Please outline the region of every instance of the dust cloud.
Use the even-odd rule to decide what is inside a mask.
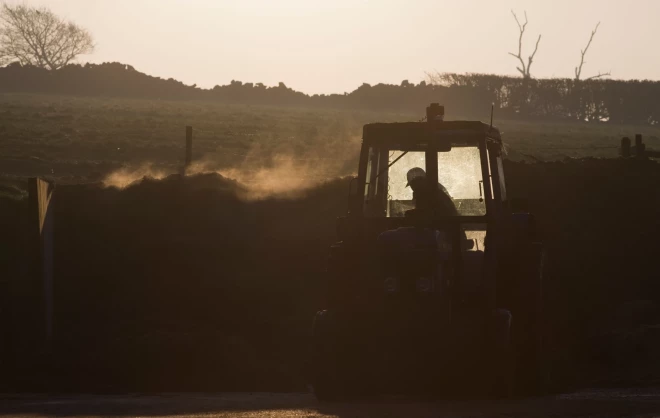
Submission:
[[[283,197],[298,197],[308,190],[324,182],[338,177],[343,174],[334,167],[319,159],[303,159],[288,155],[275,155],[267,165],[256,166],[249,163],[245,163],[232,167],[209,170],[209,163],[198,163],[191,168],[190,174],[199,174],[211,171],[215,172],[227,178],[233,179],[246,186],[250,193],[249,198],[262,198],[274,196]]]
[[[214,161],[201,161],[195,163],[186,171],[186,175],[213,174],[218,174],[228,179],[234,180],[242,184],[249,192],[246,198],[253,199],[272,197],[299,197],[306,191],[326,181],[340,177],[341,173],[325,167],[323,163],[317,164],[309,160],[302,160],[286,155],[273,156],[271,164],[255,167],[245,164],[225,168],[215,167]],[[178,173],[174,170],[155,169],[152,164],[144,164],[137,167],[124,167],[109,174],[102,182],[105,187],[124,189],[139,182],[145,178],[159,180]]]
[[[104,187],[112,187],[120,189],[123,189],[145,178],[160,180],[174,173],[169,173],[161,169],[154,168],[153,163],[145,163],[135,167],[124,167],[109,174],[104,178],[103,183]]]
[[[234,180],[243,185],[248,192],[244,197],[249,200],[272,197],[291,198],[301,197],[306,191],[328,181],[356,173],[359,153],[359,138],[355,138],[348,146],[345,142],[342,147],[330,146],[297,154],[284,152],[268,155],[259,147],[254,147],[247,153],[237,157],[237,161],[231,164],[226,164],[226,154],[208,154],[193,163],[186,171],[186,175],[217,174],[228,179]],[[123,189],[139,182],[145,178],[158,180],[179,173],[179,169],[171,166],[167,168],[157,167],[155,163],[144,163],[135,167],[124,167],[107,175],[103,181],[103,186]]]

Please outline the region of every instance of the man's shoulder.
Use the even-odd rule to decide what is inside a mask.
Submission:
[[[445,186],[440,183],[438,183],[438,190],[445,194],[449,196],[449,194]]]

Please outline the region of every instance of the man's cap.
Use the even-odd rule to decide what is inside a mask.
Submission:
[[[425,178],[426,174],[424,170],[423,169],[419,167],[415,167],[415,168],[410,169],[407,174],[407,183],[405,187],[409,187],[410,184],[414,179],[419,178]]]

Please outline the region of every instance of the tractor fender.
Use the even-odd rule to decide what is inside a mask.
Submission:
[[[544,374],[542,360],[544,327],[543,310],[543,275],[545,251],[539,236],[534,217],[526,213],[516,213],[511,216],[502,256],[499,266],[497,295],[498,306],[510,310],[512,316],[511,325],[511,342],[515,358],[515,392],[522,394],[541,394],[544,389]]]

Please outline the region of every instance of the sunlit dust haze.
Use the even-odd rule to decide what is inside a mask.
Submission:
[[[651,43],[660,38],[660,0],[637,0],[626,2],[585,0],[575,1],[474,0],[458,1],[427,0],[46,0],[28,0],[29,5],[43,5],[89,29],[96,39],[96,52],[80,61],[126,63],[147,74],[174,79],[207,88],[237,80],[275,85],[279,82],[306,93],[341,93],[353,90],[363,83],[399,83],[405,79],[414,82],[422,81],[426,71],[516,74],[517,61],[507,53],[517,51],[518,28],[511,14],[513,8],[522,19],[525,10],[529,18],[522,56],[528,56],[539,33],[543,35],[531,72],[535,77],[571,77],[592,29],[601,21],[599,30],[590,49],[583,72],[587,76],[610,70],[614,78],[660,79],[660,56]]]
[[[117,170],[107,175],[103,181],[104,186],[109,187],[113,187],[122,189],[127,187],[143,178],[158,179],[165,178],[168,174],[166,171],[155,168],[149,163],[145,163],[135,167],[125,167]]]
[[[295,198],[301,196],[309,189],[329,180],[336,178],[324,166],[302,161],[289,155],[277,155],[272,158],[272,164],[253,167],[242,165],[233,167],[215,168],[214,162],[210,160],[195,161],[187,171],[187,175],[207,174],[214,173],[231,180],[235,180],[245,188],[240,197],[248,200],[272,197],[285,198]],[[103,186],[123,189],[134,184],[145,178],[158,180],[177,173],[154,168],[151,164],[147,163],[134,167],[125,167],[112,172],[103,179]]]
[[[354,174],[353,170],[357,162],[359,147],[355,146],[360,140],[356,137],[344,143],[354,152],[338,151],[339,144],[331,145],[329,149],[322,148],[316,152],[309,151],[297,156],[290,154],[275,154],[266,158],[260,154],[258,147],[252,148],[242,162],[229,166],[219,165],[212,153],[192,163],[186,171],[186,175],[207,174],[214,173],[236,181],[244,187],[243,199],[258,199],[271,197],[288,198],[299,197],[308,190],[324,182],[338,177]],[[151,163],[145,163],[132,167],[124,167],[108,174],[103,181],[104,186],[123,189],[145,178],[154,179],[161,179],[178,172],[171,168],[167,169],[156,167]]]

